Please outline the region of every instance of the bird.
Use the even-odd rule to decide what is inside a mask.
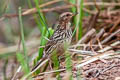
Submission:
[[[36,65],[32,68],[32,72],[36,67],[37,69],[37,66],[39,66],[41,62],[45,60],[45,59],[50,57],[51,53],[56,49],[61,48],[59,47],[64,47],[64,45],[65,43],[70,44],[72,39],[72,34],[71,25],[71,21],[73,17],[74,16],[76,15],[71,12],[65,12],[63,13],[59,16],[59,19],[57,23],[56,24],[56,29],[53,34],[49,39],[44,48],[43,54],[42,58],[38,61],[37,65]]]

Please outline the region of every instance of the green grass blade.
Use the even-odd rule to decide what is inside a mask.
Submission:
[[[42,35],[40,39],[41,46],[45,46],[45,45],[47,41],[45,38],[45,37],[48,38],[52,35],[54,31],[50,28],[48,30],[50,31],[48,32],[45,31],[45,26],[43,29]],[[43,48],[40,48],[39,53],[39,59],[42,57],[43,53]],[[49,33],[50,33],[50,34],[49,35]]]
[[[68,73],[69,77],[69,80],[73,80],[72,71],[72,63],[71,56],[66,50],[65,56],[66,60],[65,58],[66,69],[69,74]]]
[[[41,27],[45,27],[46,29],[47,31],[48,29],[48,25],[46,24],[46,20],[41,11],[40,12],[39,4],[39,0],[35,0],[35,3],[38,13],[40,20],[39,18],[41,25]]]
[[[83,0],[78,0],[77,4],[78,3],[80,3],[80,6],[78,7],[80,7],[77,11],[78,14],[74,19],[75,28],[73,32],[73,37],[75,35],[77,28],[79,29],[78,33],[79,31],[78,36],[78,40],[81,39],[83,30],[82,29],[82,23],[83,13],[83,9],[82,11],[83,7]],[[73,3],[71,4],[75,4],[76,3],[75,0],[68,0]],[[72,12],[75,13],[76,11],[76,9],[73,9],[76,7],[72,7]]]
[[[47,41],[45,38],[45,37],[48,38],[49,37],[49,33],[47,32],[43,32],[45,31],[45,27],[44,26],[42,35],[46,35],[45,36],[41,36],[40,41],[41,45],[40,43],[41,46],[45,46],[45,45]],[[38,60],[40,60],[42,57],[44,48],[40,48],[39,51],[39,56],[34,60],[34,64],[36,64]],[[53,34],[54,30],[52,30],[52,28],[47,29],[49,30],[50,34],[50,36]],[[35,74],[38,74],[40,71],[38,69]]]
[[[17,53],[16,55],[18,60],[20,63],[24,72],[26,73],[24,74],[28,74],[30,71],[27,64],[26,63],[25,58],[24,60],[24,55],[20,53]]]
[[[44,28],[43,26],[42,36],[41,34],[40,42],[40,46],[45,46],[46,42],[45,38],[44,40],[44,36],[46,32],[45,26]],[[43,48],[40,48],[39,51],[39,59],[42,57],[43,53]]]
[[[71,10],[74,14],[77,12],[76,7],[72,7]],[[69,0],[70,3],[75,4],[76,4],[76,0]],[[74,36],[76,31],[76,27],[77,28],[75,25],[75,30],[73,31],[73,35],[71,36]],[[74,18],[74,23],[76,26],[76,15]]]
[[[28,6],[30,8],[32,8],[31,0],[27,0]]]
[[[67,71],[71,71],[72,69],[72,63],[70,54],[67,52],[65,53],[66,59],[65,63],[66,61],[66,67]]]
[[[40,29],[40,34],[42,34],[42,26],[40,22],[40,20],[37,15],[38,14],[33,14],[34,16],[35,22],[37,23],[38,27],[39,31]],[[32,8],[31,0],[27,0],[29,8]]]
[[[27,68],[30,69],[28,63],[28,59],[27,52],[25,44],[24,36],[24,32],[22,20],[22,16],[21,7],[19,7],[19,19],[20,25],[21,35],[21,39],[23,48],[24,56],[25,59],[22,60],[26,60],[25,61],[27,65]],[[18,56],[18,58],[19,58],[19,57]]]
[[[58,57],[56,53],[56,51],[54,51],[52,55],[52,59],[53,63],[54,66],[53,66],[55,70],[58,70],[59,68],[59,62]]]
[[[46,40],[44,38],[45,35],[48,30],[49,35],[50,33],[48,29],[48,26],[47,26],[45,18],[41,12],[39,6],[39,1],[37,0],[35,0],[36,7],[38,11],[39,17],[40,18],[38,24],[41,26],[39,26],[41,34],[40,46],[44,46],[46,42]],[[39,58],[41,58],[42,57],[43,49],[44,48],[40,48],[39,53]],[[48,36],[47,35],[47,37],[48,37]]]
[[[71,9],[73,13],[76,13],[76,7],[72,7]],[[75,4],[76,4],[76,0],[69,0],[70,3]]]
[[[82,28],[82,24],[83,12],[83,0],[78,0],[78,3],[80,3],[80,12],[78,12],[80,16],[79,17],[80,19],[78,25],[79,23],[79,32],[78,35],[79,33],[78,39],[79,41],[82,37],[83,29]]]

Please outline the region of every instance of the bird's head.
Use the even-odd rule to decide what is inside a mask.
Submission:
[[[69,12],[65,12],[61,14],[59,18],[59,21],[62,22],[70,22],[73,16],[75,16],[73,13]]]

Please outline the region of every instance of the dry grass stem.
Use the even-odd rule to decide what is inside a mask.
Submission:
[[[96,33],[96,30],[95,29],[91,29],[90,31],[85,34],[86,35],[82,37],[81,40],[79,40],[77,44],[80,44],[85,42],[92,36],[94,36],[92,35]]]
[[[13,53],[13,52],[16,52],[18,48],[18,45],[11,46],[6,48],[6,47],[5,48],[0,48],[0,54],[4,54],[4,53]],[[32,41],[28,41],[28,42],[26,42],[26,45],[28,49],[34,48],[33,47],[38,46],[40,42],[39,40],[32,40]],[[23,47],[20,45],[20,47]],[[33,45],[31,46],[31,45]],[[22,49],[22,48],[21,49]],[[21,50],[22,51],[22,50]]]
[[[110,51],[107,52],[93,56],[82,61],[81,60],[82,63],[76,66],[75,66],[78,70],[80,67],[84,67],[83,66],[93,62],[97,60],[102,59],[115,54],[112,50],[112,52]]]
[[[109,50],[113,48],[110,46],[115,46],[120,45],[120,41],[117,41],[111,44],[111,45],[104,48],[98,51],[99,52],[104,52]]]
[[[119,29],[113,33],[111,33],[111,35],[107,37],[102,41],[101,40],[101,44],[103,44],[107,42],[114,36],[118,33],[120,33],[120,29]]]
[[[50,1],[39,6],[39,8],[45,7],[46,6],[51,5],[58,2],[63,1],[61,0],[52,0],[54,1]],[[29,9],[22,13],[22,15],[26,15],[34,13],[38,12],[37,11],[37,9],[35,8],[31,8],[33,9]]]

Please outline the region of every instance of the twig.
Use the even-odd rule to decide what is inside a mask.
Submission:
[[[74,45],[71,45],[70,48],[79,47],[80,46],[84,47],[85,46],[89,46],[98,47],[100,45],[96,45],[92,44],[94,45],[86,44],[78,44]],[[106,45],[101,45],[104,46],[108,46]],[[111,45],[111,47],[112,47],[112,46]]]
[[[68,51],[72,52],[70,51],[77,53],[78,53],[85,55],[92,55],[94,53],[92,51],[88,51],[80,50],[72,49],[68,49]]]
[[[80,67],[84,67],[83,66],[95,61],[99,59],[101,59],[107,57],[111,55],[112,55],[116,54],[110,51],[106,52],[101,54],[99,54],[95,56],[93,56],[82,61],[80,62],[84,62],[80,64],[75,66],[75,68],[79,69]]]
[[[0,48],[0,54],[8,53],[12,53],[17,51],[18,45],[13,45],[15,46],[12,46],[4,48]],[[26,42],[26,44],[27,48],[31,48],[38,45],[39,45],[40,41],[38,40],[31,40],[33,41]],[[21,44],[20,47],[22,47]],[[32,47],[31,46],[32,44]]]
[[[67,69],[58,69],[60,70],[55,70],[47,72],[40,73],[36,76],[34,76],[34,78],[40,76],[44,74],[48,74],[52,73],[65,71]]]
[[[6,18],[4,17],[2,17],[1,16],[0,21],[2,21]]]
[[[52,0],[54,1],[50,1],[46,3],[40,5],[39,8],[41,8],[55,3],[62,1],[63,0]],[[26,15],[31,14],[37,12],[37,9],[35,8],[31,8],[33,9],[28,9],[28,10],[22,13],[22,15]]]
[[[84,6],[93,6],[93,5],[103,6],[104,5],[104,6],[120,6],[120,3],[115,3],[116,2],[108,3],[108,2],[96,2],[95,0],[94,2],[85,2],[83,3]],[[64,1],[69,4],[73,4],[67,1],[67,0]],[[73,5],[74,5],[74,4]]]
[[[97,13],[90,17],[92,18],[89,20],[89,25],[88,30],[95,27],[96,23],[100,13],[100,11],[99,7],[95,4],[95,5],[97,9]]]
[[[120,44],[120,41],[116,41],[115,43],[111,44],[111,45],[104,48],[98,51],[99,52],[104,52],[111,49],[112,47],[110,46],[115,46]]]
[[[90,46],[91,49],[94,54],[97,54],[94,50],[92,46]],[[92,45],[92,41],[90,41],[90,45]]]
[[[99,33],[96,34],[96,37],[91,41],[94,43],[96,43],[96,38],[100,39],[100,38],[105,32],[106,31],[102,28],[99,32]]]
[[[101,40],[101,44],[103,44],[110,40],[110,39],[118,33],[120,33],[120,29],[116,31],[106,38],[102,41]]]
[[[72,5],[62,5],[64,6],[59,6],[52,8],[45,9],[41,10],[41,12],[45,12],[56,11],[64,9],[67,9],[73,7]]]
[[[15,78],[17,74],[18,73],[19,73],[22,67],[20,65],[19,67],[15,73],[12,79],[10,80],[15,80]]]
[[[120,77],[115,77],[115,80],[120,80]]]
[[[104,72],[113,68],[114,67],[118,66],[114,64],[110,66],[109,67],[104,69],[104,70],[98,72],[95,76],[96,77],[97,77]]]
[[[97,4],[96,5],[96,0],[94,0],[94,3],[96,8],[98,12],[99,14],[100,12],[100,10]]]
[[[120,9],[116,9],[118,10],[112,10],[108,13],[110,14],[112,14],[119,13],[120,11]]]
[[[102,49],[103,49],[101,42],[100,42],[99,38],[97,38],[98,44],[101,50]]]
[[[120,3],[114,3],[102,2],[96,2],[96,5],[100,6],[104,5],[105,6],[120,6]],[[84,3],[84,6],[90,6],[94,5],[94,2],[88,2]]]
[[[98,39],[104,34],[105,30],[103,28],[98,32],[100,33],[97,33],[95,38],[91,39],[88,44],[90,44],[90,41],[92,41],[92,45],[96,43],[97,42],[96,38],[98,38]],[[94,50],[99,47],[100,46],[96,46],[95,48],[94,46]],[[90,50],[89,46],[87,50]]]
[[[87,12],[91,14],[96,14],[97,12],[89,10],[88,9],[83,7],[83,11]],[[63,0],[68,4],[73,6],[77,6],[76,7],[79,5],[73,4],[71,3],[67,0]],[[79,2],[77,2],[77,4],[81,3]],[[77,0],[77,1],[78,1],[79,0]],[[83,4],[84,6],[84,3]],[[80,8],[78,8],[78,9],[79,9]]]
[[[77,44],[80,44],[86,42],[90,37],[91,36],[96,33],[96,30],[94,29],[92,29],[88,32],[87,33],[85,36],[83,36],[81,40],[79,40]]]
[[[48,59],[45,60],[38,66],[31,72],[23,77],[22,80],[25,80],[37,70],[43,65],[47,62],[48,62]]]
[[[97,14],[97,11],[92,11],[86,8],[83,8],[83,12],[84,11],[90,14],[94,14],[93,15]]]
[[[116,20],[113,26],[110,30],[110,33],[114,32],[113,31],[117,26],[117,24],[118,26],[120,22],[120,18],[118,18],[117,22]]]
[[[100,13],[100,10],[96,3],[96,0],[94,0],[94,3],[97,10],[97,13],[92,16],[91,17],[89,21],[88,29],[86,30],[90,30],[90,29],[95,27],[96,23]]]
[[[43,8],[43,12],[54,11],[58,10],[61,9],[59,10],[70,8],[74,6],[77,6],[75,5],[69,5],[68,7],[68,4],[65,8],[65,6],[59,6],[63,8],[57,8],[59,7],[46,9],[44,10]],[[96,5],[101,6],[101,5],[108,6],[120,6],[120,3],[109,3],[103,2],[105,3],[101,2],[96,2]],[[35,13],[37,12],[37,9],[35,8],[31,8],[33,9],[29,9],[21,14],[23,15],[23,16]],[[41,8],[52,4],[63,0],[55,0],[41,5],[39,7]],[[19,15],[15,14],[6,14],[8,15],[4,15],[4,17],[9,17],[7,18],[11,17],[15,17]],[[90,6],[94,5],[94,2],[88,2],[86,3],[82,4],[85,6]],[[83,9],[83,10],[89,13],[93,14],[97,13],[95,11],[95,13],[88,10],[84,8]],[[3,17],[2,19],[4,19]],[[50,9],[50,10],[49,11],[49,9]]]

